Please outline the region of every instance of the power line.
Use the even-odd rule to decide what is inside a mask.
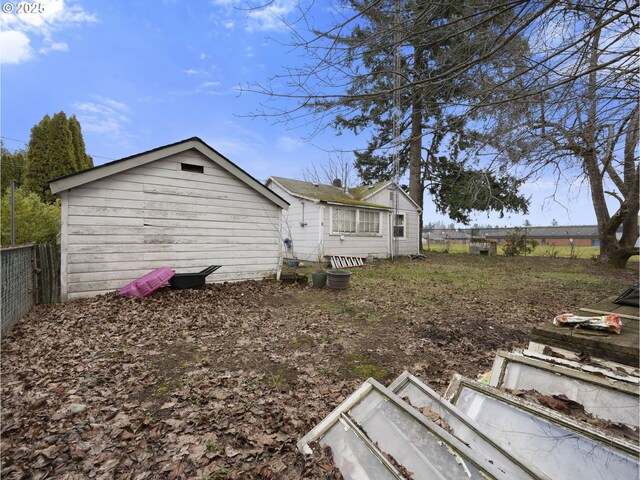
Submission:
[[[0,137],[5,140],[13,141],[17,142],[22,143],[25,145],[28,145],[28,141],[13,138],[9,137],[4,136]],[[109,157],[97,155],[95,155],[88,153],[92,158],[97,158],[109,160],[116,160],[116,159]]]

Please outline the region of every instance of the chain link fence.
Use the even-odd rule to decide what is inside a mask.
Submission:
[[[34,304],[45,303],[58,303],[60,296],[60,262],[59,247],[54,245],[28,245],[1,249],[1,307],[0,314],[1,330],[3,334],[23,317]]]

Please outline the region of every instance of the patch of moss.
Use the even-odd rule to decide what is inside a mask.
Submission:
[[[315,342],[312,336],[305,334],[291,340],[291,346],[295,348],[300,348],[314,346]]]
[[[365,379],[372,377],[379,381],[384,381],[389,375],[388,371],[385,367],[378,365],[371,359],[365,355],[360,354],[356,354],[350,357],[350,370],[351,376],[356,378]]]

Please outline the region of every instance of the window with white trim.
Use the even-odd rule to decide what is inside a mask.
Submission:
[[[406,213],[401,213],[394,215],[394,238],[406,238]]]
[[[380,213],[373,211],[368,211],[358,210],[358,233],[375,234],[380,234]]]
[[[338,234],[380,235],[380,212],[374,211],[349,208],[332,207],[332,223],[331,234]]]
[[[336,208],[332,208],[332,233],[356,233],[356,209]]]

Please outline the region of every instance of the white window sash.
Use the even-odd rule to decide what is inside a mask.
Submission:
[[[379,211],[373,211],[360,209],[337,207],[331,207],[331,235],[338,235],[365,236],[381,236],[381,215]],[[347,223],[352,230],[347,231],[345,227]],[[345,212],[355,212],[355,216],[351,213]],[[347,219],[346,215],[351,217]]]
[[[400,213],[398,214],[394,214],[392,218],[393,218],[393,232],[394,238],[401,239],[406,239],[406,213]],[[402,235],[396,235],[397,230],[401,229]],[[400,220],[400,222],[397,221]]]

